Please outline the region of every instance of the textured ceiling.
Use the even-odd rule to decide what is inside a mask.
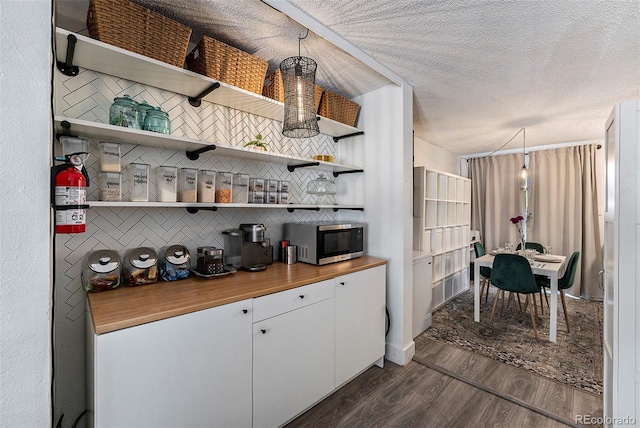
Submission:
[[[560,0],[519,1],[343,0],[288,0],[296,7],[414,86],[414,127],[416,137],[455,153],[464,154],[492,151],[500,147],[522,127],[526,128],[527,146],[603,140],[605,121],[615,103],[640,97],[640,1]],[[203,32],[269,61],[271,70],[284,58],[297,54],[297,36],[307,30],[259,0],[135,0],[193,27],[195,42]],[[323,86],[352,97],[389,84],[387,79],[311,32],[302,43],[302,53],[315,59],[319,66],[317,80]],[[71,15],[69,4],[74,4],[86,12],[86,2],[57,1],[59,10]],[[516,138],[505,149],[522,147],[522,138]]]

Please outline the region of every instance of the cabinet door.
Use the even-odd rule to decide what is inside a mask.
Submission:
[[[253,345],[253,426],[263,428],[280,426],[333,391],[334,355],[334,299],[328,299],[323,301],[255,323],[253,329],[254,338]]]
[[[385,286],[386,266],[376,267],[336,278],[335,304],[336,308],[336,350],[335,387],[340,386],[374,363],[385,354]]]
[[[251,328],[252,324],[251,299],[101,335],[93,337],[93,368],[94,422],[97,427],[127,426],[132,427],[201,427],[205,426],[244,427],[251,426]]]

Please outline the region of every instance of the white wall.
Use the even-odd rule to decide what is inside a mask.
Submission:
[[[0,127],[2,134],[0,141],[0,248],[0,377],[0,427],[51,427],[51,298],[50,271],[51,267],[49,174],[51,154],[51,108],[50,91],[51,71],[50,58],[51,2],[47,0],[13,1],[3,0],[0,4],[0,50],[2,57],[0,64]]]
[[[419,138],[415,136],[414,141],[414,157],[413,166],[424,166],[429,169],[433,169],[458,175],[460,173],[458,169],[458,163],[459,155],[455,154]]]
[[[339,161],[364,166],[364,176],[349,177],[351,184],[344,189],[346,201],[363,201],[366,211],[360,214],[345,212],[340,214],[341,219],[365,218],[368,227],[366,252],[370,255],[388,259],[387,274],[387,305],[390,315],[390,329],[386,339],[386,359],[403,366],[410,361],[415,351],[412,335],[412,279],[411,275],[412,251],[412,108],[412,87],[406,84],[402,86],[390,85],[354,99],[362,106],[358,127],[364,130],[364,136],[353,140],[340,140]]]

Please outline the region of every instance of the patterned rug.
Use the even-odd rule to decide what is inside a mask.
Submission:
[[[544,315],[537,318],[538,339],[534,338],[529,311],[525,319],[516,320],[513,303],[504,309],[504,316],[500,317],[500,301],[498,304],[492,325],[488,324],[496,287],[491,287],[488,302],[481,302],[481,323],[473,322],[473,289],[465,292],[445,304],[433,312],[432,326],[414,340],[419,341],[422,336],[438,341],[457,346],[484,356],[537,374],[592,393],[602,395],[603,350],[602,345],[603,303],[567,298],[571,333],[567,333],[560,298],[558,298],[558,320],[557,343],[548,342],[549,320],[549,312],[545,302]],[[520,298],[524,305],[524,295]],[[537,298],[539,311],[539,294]]]

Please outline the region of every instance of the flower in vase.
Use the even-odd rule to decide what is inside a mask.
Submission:
[[[525,219],[523,216],[519,215],[510,219],[511,223],[515,225],[519,237],[521,249],[524,250],[525,248],[525,239],[523,225]]]

